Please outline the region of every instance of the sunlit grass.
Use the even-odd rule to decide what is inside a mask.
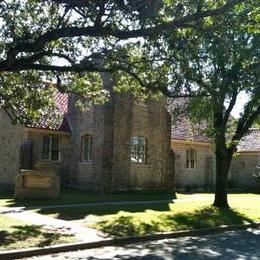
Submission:
[[[8,216],[0,215],[0,250],[21,249],[25,248],[38,247],[49,246],[47,245],[67,243],[76,241],[74,237],[70,235],[63,235],[56,232],[48,232],[43,229],[40,225],[32,225],[28,222],[24,222]]]
[[[231,196],[229,201],[231,208],[229,209],[219,209],[211,206],[208,200],[207,200],[173,203],[169,204],[169,211],[159,211],[149,210],[149,206],[147,205],[147,209],[142,212],[133,213],[124,211],[119,211],[117,214],[105,215],[101,217],[96,217],[92,223],[87,223],[85,224],[115,236],[126,236],[151,234],[159,232],[193,229],[213,227],[224,225],[239,224],[260,222],[260,195],[256,196],[250,196],[243,199],[243,196]]]
[[[212,206],[214,194],[200,194],[184,195],[173,203],[168,203],[164,202],[152,204],[145,203],[140,205],[132,205],[88,206],[72,208],[40,209],[37,210],[38,213],[45,214],[56,218],[70,220],[81,220],[83,224],[100,230],[115,236],[141,235],[159,232],[214,227],[222,225],[239,224],[256,222],[260,222],[260,195],[250,194],[233,194],[229,195],[229,199],[230,209],[218,209]]]

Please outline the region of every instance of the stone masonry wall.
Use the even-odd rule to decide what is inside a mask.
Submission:
[[[241,153],[234,157],[232,161],[231,166],[229,177],[229,180],[231,188],[247,189],[254,188],[256,185],[256,181],[255,183],[253,176],[252,178],[252,174],[256,173],[256,165],[260,166],[260,152],[257,152],[253,153]]]
[[[43,170],[53,170],[62,175],[67,175],[69,171],[70,160],[71,156],[71,138],[69,134],[62,134],[59,132],[44,130],[40,130],[36,131],[33,129],[27,128],[26,131],[27,134],[26,141],[29,140],[32,142],[32,159],[33,169],[38,170],[36,169]],[[43,137],[45,136],[49,136],[51,135],[56,136],[59,138],[60,142],[60,157],[58,161],[51,161],[43,160],[42,157]]]
[[[123,94],[118,96],[117,97],[115,107],[114,154],[114,170],[113,174],[114,178],[113,190],[136,189],[160,189],[173,188],[173,168],[171,164],[170,135],[169,115],[166,109],[166,99],[162,99],[159,101],[151,101],[147,103],[136,102],[130,94]],[[136,136],[141,136],[147,138],[147,163],[143,164],[135,164],[130,162],[130,142],[131,138]]]
[[[210,190],[213,188],[215,176],[215,157],[213,145],[201,143],[201,144],[190,142],[185,142],[177,140],[172,140],[171,145],[172,149],[175,154],[175,182],[176,188],[185,189],[189,188],[193,189],[197,189]],[[197,158],[196,165],[195,169],[186,169],[186,150],[190,148],[195,149]]]
[[[75,104],[77,97],[71,95],[69,99],[69,112],[68,117],[71,125],[72,131],[72,154],[71,159],[70,170],[71,176],[73,176],[75,180],[74,184],[75,188],[81,188],[91,190],[100,190],[100,182],[102,167],[102,157],[104,122],[104,106],[95,106],[90,109],[86,111],[82,111],[75,106]],[[93,138],[93,157],[92,161],[82,161],[81,154],[81,143],[83,135],[91,135]]]
[[[4,111],[0,109],[0,184],[13,186],[15,181],[15,177],[19,172],[19,167],[20,159],[19,161],[20,151],[20,145],[23,137],[24,131],[23,127],[17,125],[13,125],[7,115]]]
[[[153,101],[146,105],[135,102],[130,94],[116,94],[111,101],[103,105],[95,106],[87,111],[81,111],[75,108],[76,97],[70,96],[70,108],[68,116],[72,129],[72,161],[70,167],[71,174],[75,176],[76,182],[76,187],[91,190],[96,190],[108,192],[125,189],[163,189],[173,187],[173,170],[170,160],[172,160],[170,146],[170,118],[165,106],[167,100]],[[148,139],[147,150],[147,164],[140,165],[130,164],[130,148],[129,146],[131,137],[140,135]],[[81,160],[81,144],[82,136],[87,134],[93,136],[93,159],[89,162],[85,162]]]

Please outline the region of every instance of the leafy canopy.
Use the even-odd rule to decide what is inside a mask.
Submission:
[[[91,97],[94,103],[107,100],[107,92],[103,90],[96,72],[111,72],[117,91],[130,90],[140,96],[158,95],[158,91],[171,95],[175,92],[165,87],[169,82],[169,71],[168,60],[157,59],[161,53],[156,50],[158,46],[165,47],[165,34],[170,32],[177,35],[178,30],[183,29],[194,28],[208,17],[219,16],[243,2],[243,0],[204,0],[192,1],[182,0],[178,1],[170,0],[98,0],[94,1],[76,0],[6,0],[0,2],[0,68],[1,78],[0,99],[3,108],[16,115],[16,120],[26,121],[28,119],[37,117],[37,109],[47,105],[47,99],[37,98],[49,96],[45,92],[50,90],[41,86],[40,82],[51,81],[57,77],[58,87],[63,91],[78,93],[82,96]],[[26,79],[29,83],[23,83],[20,88],[15,83],[17,90],[15,95],[6,94],[12,90],[12,82],[24,82]],[[102,63],[96,62],[101,59]]]

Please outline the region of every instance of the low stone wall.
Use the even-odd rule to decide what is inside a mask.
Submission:
[[[57,199],[59,195],[60,191],[60,179],[54,171],[46,170],[21,170],[20,175],[16,176],[15,189],[15,198],[20,199]]]

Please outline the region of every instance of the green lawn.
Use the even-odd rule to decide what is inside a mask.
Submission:
[[[175,203],[165,203],[151,204],[115,206],[85,207],[75,208],[45,209],[39,209],[38,213],[46,214],[57,218],[70,220],[75,219],[84,219],[82,224],[96,228],[111,235],[118,236],[144,235],[159,232],[191,229],[211,227],[230,224],[236,224],[260,222],[260,195],[250,194],[233,194],[229,195],[229,201],[231,208],[223,210],[218,209],[211,206],[213,199],[213,194],[194,194],[190,195],[182,194],[180,200]],[[203,200],[185,201],[181,199],[190,199],[199,197]]]
[[[58,233],[50,232],[45,231],[41,226],[37,225],[32,225],[29,223],[23,222],[19,220],[4,215],[0,215],[0,250],[20,249],[34,247],[41,247],[50,245],[55,244],[60,244],[64,243],[75,242],[75,238],[70,235],[62,235]]]
[[[151,200],[170,200],[174,198],[174,194],[165,192],[152,193],[152,192],[141,193],[135,192],[137,193],[117,194],[105,195],[89,193],[83,191],[73,190],[68,190],[62,192],[58,200],[16,200],[12,198],[12,194],[0,194],[0,206],[7,206],[11,207],[18,206],[23,206],[27,207],[32,206],[57,205],[62,204],[73,204],[93,202],[118,201],[125,201],[146,200],[144,201]]]

